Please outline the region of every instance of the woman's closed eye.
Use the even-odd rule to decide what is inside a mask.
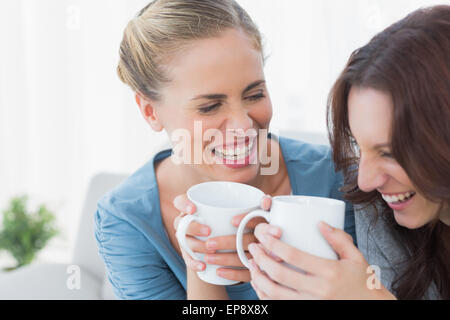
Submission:
[[[392,154],[393,153],[382,151],[380,151],[380,155],[381,157],[393,159],[394,158]]]
[[[221,101],[220,103],[216,103],[208,106],[202,107],[201,107],[198,109],[199,113],[204,114],[212,113],[212,112],[218,110],[222,105]],[[260,92],[260,93],[246,97],[246,98],[243,99],[250,102],[256,102],[261,100],[266,97],[263,92]]]
[[[209,106],[203,107],[202,107],[198,109],[199,113],[203,114],[207,114],[212,112],[213,111],[217,110],[222,104],[223,103],[217,103]]]
[[[263,92],[261,92],[259,93],[245,98],[245,100],[253,102],[258,101],[266,97]]]

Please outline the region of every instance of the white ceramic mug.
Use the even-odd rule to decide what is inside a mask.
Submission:
[[[248,185],[238,183],[217,181],[202,183],[191,187],[187,192],[187,198],[197,206],[197,211],[192,215],[186,215],[181,219],[177,229],[176,235],[181,247],[194,259],[204,262],[204,254],[193,252],[189,247],[186,240],[186,232],[190,223],[194,221],[209,226],[211,230],[210,236],[206,237],[196,237],[203,241],[209,238],[221,236],[235,235],[237,231],[236,227],[232,225],[231,221],[234,216],[255,210],[260,207],[260,203],[265,194],[258,189]],[[221,277],[216,274],[216,270],[223,266],[206,264],[206,269],[197,273],[200,279],[206,282],[218,285],[232,285],[240,282],[226,279]],[[231,251],[219,250],[218,253]],[[242,233],[248,232],[243,228]]]
[[[279,227],[282,231],[282,235],[280,240],[298,249],[323,258],[334,259],[338,258],[335,252],[322,235],[318,227],[319,221],[324,221],[334,228],[343,229],[345,218],[345,202],[338,200],[326,198],[305,196],[277,196],[272,199],[272,205],[270,211],[257,210],[248,214],[240,223],[237,233],[236,245],[239,257],[244,265],[249,269],[249,262],[245,254],[242,246],[243,238],[243,232],[248,221],[256,217],[264,217],[271,225]],[[284,263],[294,269],[301,271],[298,268]]]

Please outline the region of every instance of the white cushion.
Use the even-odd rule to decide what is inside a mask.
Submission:
[[[105,271],[105,275],[102,283],[101,294],[101,299],[106,300],[117,300],[117,298],[114,293],[113,287],[108,278],[108,276]]]
[[[80,269],[80,289],[70,289],[67,283],[69,278],[75,273],[67,273],[69,265],[63,264],[36,264],[23,267],[13,271],[1,274],[0,279],[0,300],[16,299],[21,300],[94,300],[101,299],[101,282],[94,277],[86,270]]]

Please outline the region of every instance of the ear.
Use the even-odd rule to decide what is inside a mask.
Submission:
[[[154,131],[159,132],[163,130],[164,128],[160,121],[160,120],[156,113],[155,104],[154,102],[149,100],[142,95],[141,93],[137,92],[135,95],[135,100],[139,107],[141,113],[144,118]]]

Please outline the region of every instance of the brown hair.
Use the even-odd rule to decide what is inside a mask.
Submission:
[[[120,48],[120,60],[117,70],[120,80],[129,86],[135,92],[139,92],[148,98],[155,100],[160,99],[159,91],[164,84],[170,81],[165,74],[163,66],[173,53],[180,52],[190,41],[218,36],[227,29],[234,28],[243,31],[253,43],[254,47],[263,53],[262,37],[257,27],[245,10],[235,0],[154,0],[142,9],[128,24],[125,30]]]
[[[400,299],[422,299],[430,285],[434,284],[443,299],[450,299],[450,228],[438,220],[434,221],[419,229],[412,230],[402,227],[395,222],[392,211],[383,200],[377,191],[366,193],[359,189],[357,184],[358,156],[350,129],[348,117],[348,98],[351,87],[372,88],[391,94],[394,105],[391,142],[393,156],[406,172],[413,183],[427,199],[443,203],[441,208],[450,204],[450,6],[442,5],[418,10],[378,34],[365,46],[353,52],[343,72],[336,82],[329,96],[328,102],[327,121],[336,169],[344,171],[345,181],[343,189],[346,199],[356,204],[371,205],[382,210],[377,210],[378,215],[390,222],[392,229],[408,249],[410,255],[403,272],[393,283],[395,294]]]

